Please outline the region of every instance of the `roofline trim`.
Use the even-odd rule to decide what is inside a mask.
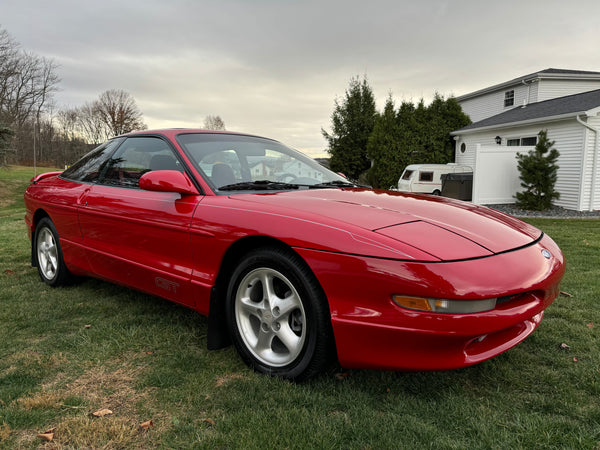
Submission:
[[[459,130],[451,132],[450,135],[455,136],[459,136],[465,134],[471,134],[477,132],[486,131],[494,129],[501,129],[527,125],[542,122],[554,122],[576,117],[582,115],[588,115],[588,113],[599,108],[594,108],[593,110],[574,112],[564,114],[555,116],[549,116],[526,120],[501,124],[487,126],[469,129],[464,131]]]

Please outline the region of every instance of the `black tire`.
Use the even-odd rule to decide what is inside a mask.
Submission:
[[[436,189],[437,190],[434,190],[432,194],[436,196],[440,196],[441,195],[441,191]]]
[[[47,284],[54,287],[68,284],[72,277],[64,262],[62,250],[60,244],[58,233],[53,223],[49,218],[45,217],[40,220],[36,227],[32,244],[33,246],[35,263],[41,280]]]
[[[238,352],[246,364],[258,372],[295,381],[303,381],[321,372],[329,362],[333,343],[329,310],[325,296],[319,284],[310,270],[299,256],[285,249],[265,248],[253,252],[244,257],[232,275],[227,292],[226,315],[231,337]]]

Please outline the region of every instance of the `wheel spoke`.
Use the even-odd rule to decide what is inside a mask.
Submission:
[[[278,299],[276,306],[278,309],[280,320],[287,319],[287,318],[291,312],[297,309],[301,306],[301,301],[297,296],[292,293],[283,299]]]
[[[260,319],[262,317],[262,313],[265,308],[263,302],[258,303],[254,302],[248,297],[244,297],[239,300],[239,304],[244,313],[251,316],[254,316]]]
[[[268,308],[272,308],[275,300],[277,299],[273,283],[274,282],[274,278],[269,272],[265,271],[261,274],[261,280],[263,287],[263,299],[266,304],[265,307]]]
[[[301,345],[303,341],[302,336],[296,335],[286,323],[280,330],[277,334],[277,336],[279,339],[287,349],[290,354],[296,355],[301,349]]]
[[[261,328],[259,331],[257,338],[258,338],[254,349],[257,353],[264,355],[270,353],[272,350],[273,333],[271,330],[265,331]]]

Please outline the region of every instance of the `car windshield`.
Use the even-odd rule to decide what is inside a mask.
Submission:
[[[340,187],[353,185],[348,180],[332,172],[298,151],[291,149],[276,141],[258,137],[220,133],[185,133],[177,136],[177,140],[187,154],[211,185],[219,192],[227,194],[238,191],[262,191]]]

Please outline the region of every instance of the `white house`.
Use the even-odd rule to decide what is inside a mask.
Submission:
[[[520,188],[516,159],[516,152],[527,152],[535,146],[539,130],[547,130],[549,139],[555,141],[555,148],[560,152],[558,177],[556,188],[561,194],[556,204],[568,209],[581,210],[599,210],[600,205],[600,72],[548,69],[464,95],[456,99],[474,123],[452,133],[456,142],[456,163],[474,167],[473,201],[480,204],[511,203],[515,201],[513,196]]]

